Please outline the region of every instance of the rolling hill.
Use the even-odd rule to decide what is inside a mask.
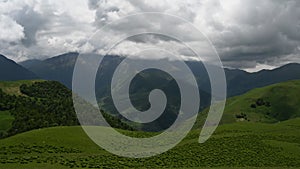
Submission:
[[[203,144],[199,144],[198,141],[200,130],[193,130],[183,141],[170,151],[154,157],[143,159],[125,158],[112,155],[96,145],[89,139],[80,127],[57,127],[31,131],[8,138],[0,140],[0,168],[10,169],[11,168],[49,168],[63,169],[66,168],[155,168],[179,168],[183,169],[194,168],[211,168],[218,167],[218,169],[242,168],[249,169],[267,169],[265,168],[287,169],[300,168],[300,136],[299,134],[300,122],[299,118],[276,124],[246,123],[238,123],[220,126],[211,138]],[[139,137],[144,137],[149,135],[149,133],[122,131],[122,133]]]
[[[233,97],[228,99],[226,105],[225,109],[221,123],[226,124],[226,123],[245,122],[276,123],[284,121],[291,119],[300,117],[300,96],[300,80],[293,80],[295,81],[290,81],[276,84],[260,88],[254,89],[242,95]],[[207,114],[207,110],[206,110],[200,114],[197,126],[202,125]]]
[[[0,81],[8,81],[21,80],[38,79],[38,76],[33,73],[25,68],[21,66],[15,62],[11,60],[0,54]]]

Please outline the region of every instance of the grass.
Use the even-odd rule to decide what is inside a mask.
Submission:
[[[287,120],[291,118],[298,117],[300,116],[300,104],[299,106],[300,98],[299,96],[300,92],[300,80],[292,81],[277,84],[253,90],[243,95],[232,98],[228,100],[224,114],[227,115],[223,118],[223,122],[237,121],[234,118],[236,114],[246,113],[250,121],[259,122],[275,122]],[[251,108],[251,104],[255,104],[258,99],[262,99],[266,102],[270,103],[269,107],[264,105],[258,106],[256,104],[256,108]]]
[[[11,95],[15,95],[19,96],[23,94],[20,91],[20,86],[23,84],[27,84],[29,85],[34,83],[35,82],[44,81],[42,80],[23,80],[19,81],[0,81],[0,89],[4,90],[2,91],[4,92]]]
[[[284,122],[275,124],[247,123],[237,123],[220,126],[215,133],[213,137],[203,144],[199,144],[198,141],[200,130],[194,130],[178,145],[173,149],[160,155],[154,157],[142,159],[136,159],[124,158],[113,155],[105,151],[93,143],[86,135],[80,127],[60,127],[37,130],[32,131],[1,140],[0,141],[0,168],[27,168],[54,168],[58,169],[71,168],[206,168],[208,167],[224,169],[234,167],[245,168],[264,168],[273,167],[277,168],[300,167],[300,136],[299,132],[300,126],[300,119],[295,119]],[[134,133],[126,131],[121,132],[142,136],[149,134],[140,132]]]
[[[21,166],[18,164],[11,164],[1,165],[0,163],[0,169],[71,169],[68,167],[66,167],[58,165],[53,165],[41,164],[35,163],[37,164],[25,164]],[[243,168],[237,167],[227,167],[209,168],[200,168],[196,167],[198,168],[177,168],[180,169],[258,169],[257,167],[241,167]],[[259,169],[300,169],[300,168],[282,167],[276,167],[272,168],[268,167],[260,167]],[[169,168],[164,168],[167,169],[171,169]],[[79,167],[78,169],[80,169]]]
[[[0,111],[0,131],[6,131],[12,127],[12,123],[14,119],[14,117],[10,115],[11,114],[7,111]]]

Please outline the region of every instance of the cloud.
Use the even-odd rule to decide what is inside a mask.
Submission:
[[[272,67],[291,62],[299,62],[300,42],[300,1],[296,0],[242,0],[163,0],[154,0],[150,1],[144,0],[75,0],[71,1],[67,0],[12,0],[8,1],[0,1],[0,43],[1,47],[0,52],[8,55],[15,60],[28,58],[52,56],[61,53],[72,51],[84,51],[105,46],[105,43],[116,41],[124,34],[141,31],[162,31],[177,34],[179,38],[194,47],[203,54],[203,60],[210,61],[211,53],[202,39],[195,39],[197,33],[189,31],[188,25],[184,25],[162,18],[151,18],[137,17],[134,22],[125,22],[120,26],[116,26],[105,32],[106,36],[99,42],[99,46],[85,43],[94,32],[107,24],[132,14],[144,12],[159,12],[178,16],[193,24],[208,37],[216,48],[225,66],[250,70],[260,69],[264,67]],[[171,49],[182,57],[189,58],[193,53],[186,49],[175,40],[161,36],[146,35],[132,37],[115,49],[114,54],[131,55],[148,46],[157,46]],[[105,51],[105,47],[100,50]]]
[[[48,23],[49,19],[48,17],[45,17],[41,14],[35,11],[31,8],[29,6],[25,6],[24,8],[19,11],[15,12],[13,12],[13,17],[18,24],[22,25],[23,29],[24,27],[24,32],[25,36],[22,38],[22,42],[25,47],[29,47],[33,45],[36,45],[36,35],[39,30],[45,29],[46,24]]]
[[[280,0],[267,0],[263,1],[257,0],[219,0],[159,1],[149,1],[141,0],[123,1],[119,0],[107,1],[100,1],[90,0],[90,5],[92,9],[97,11],[96,22],[99,21],[97,25],[100,27],[108,23],[128,15],[141,12],[159,12],[176,15],[191,22],[204,33],[205,33],[216,47],[225,66],[239,68],[256,69],[262,65],[269,67],[275,64],[273,60],[283,64],[289,61],[297,61],[299,56],[300,36],[300,2],[296,0],[278,1]],[[146,28],[146,30],[157,30],[157,25],[161,25],[160,29],[167,29],[171,32],[177,33],[185,42],[190,43],[195,40],[192,32],[185,32],[186,28],[181,25],[177,25],[161,18],[155,24],[151,23],[147,23],[145,18],[139,18],[133,23],[125,23],[119,27],[115,27],[112,34],[117,32],[136,31]],[[171,42],[164,37],[157,37],[156,38],[145,36],[147,37],[132,38],[131,40],[139,44],[152,42],[154,44],[159,41],[160,45]],[[182,55],[185,55],[185,50],[181,48],[177,51],[183,51]],[[124,44],[129,52],[130,46]],[[199,48],[203,47],[199,44]]]
[[[5,42],[13,42],[18,41],[24,38],[24,28],[16,22],[16,21],[9,17],[5,15],[0,15],[0,41]]]
[[[295,0],[280,1],[276,0],[270,0],[260,1],[256,0],[232,1],[222,0],[224,1],[216,1],[210,5],[209,4],[199,9],[200,13],[197,17],[195,24],[200,25],[216,46],[224,63],[228,66],[232,66],[240,68],[244,68],[250,65],[254,68],[260,64],[274,64],[272,60],[275,60],[284,63],[287,56],[299,57],[299,50],[297,50],[300,44],[299,42],[300,30],[300,10],[299,1]]]
[[[1,34],[0,52],[17,61],[33,58],[44,58],[66,52],[79,50],[79,49],[83,42],[87,40],[90,35],[94,32],[94,28],[91,23],[94,22],[94,12],[88,9],[87,1],[75,0],[71,3],[67,0],[26,0],[22,1],[14,0],[9,1],[0,1],[0,14],[1,18],[0,22]],[[5,29],[4,25],[8,26],[10,24],[9,28]],[[2,39],[6,39],[5,45]]]

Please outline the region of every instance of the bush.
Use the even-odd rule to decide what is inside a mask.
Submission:
[[[256,104],[251,104],[250,108],[251,107],[252,108],[256,108]]]

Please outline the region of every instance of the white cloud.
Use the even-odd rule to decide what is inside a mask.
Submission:
[[[15,0],[9,1],[0,1],[0,25],[1,31],[0,40],[8,42],[13,45],[1,43],[0,52],[17,61],[29,58],[43,57],[47,57],[66,52],[79,50],[80,47],[95,30],[93,26],[95,15],[94,11],[89,10],[87,1],[75,0],[71,2],[68,0],[25,0],[23,1]]]
[[[0,41],[5,42],[13,42],[21,40],[23,37],[24,39],[24,28],[20,25],[14,20],[8,16],[4,15],[0,15]]]
[[[264,64],[261,64],[259,63],[254,65],[256,66],[248,69],[246,67],[245,71],[250,72],[257,72],[263,69],[266,70],[271,70],[276,68],[276,66],[272,66]]]

